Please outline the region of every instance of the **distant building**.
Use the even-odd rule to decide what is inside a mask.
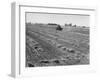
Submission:
[[[49,27],[57,28],[55,29],[61,31],[63,28],[62,29],[61,25],[53,23],[48,23],[48,27]]]
[[[48,23],[47,26],[53,28],[59,27],[57,26],[60,24],[53,23]]]
[[[53,23],[48,23],[48,25],[57,25],[59,24]]]

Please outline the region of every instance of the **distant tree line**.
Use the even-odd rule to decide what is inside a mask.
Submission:
[[[72,27],[79,27],[78,25],[74,24],[74,26],[72,23],[66,24],[68,23],[65,23],[65,27],[69,27],[67,26]],[[86,26],[79,26],[81,27],[85,28]]]
[[[32,24],[33,23],[30,22],[26,23],[26,26],[31,26]]]

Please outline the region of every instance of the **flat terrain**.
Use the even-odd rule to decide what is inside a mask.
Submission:
[[[89,28],[75,27],[66,27],[62,29],[64,30],[60,31],[57,31],[55,27],[57,26],[55,26],[51,27],[47,25],[39,24],[34,24],[30,25],[26,25],[26,67],[37,67],[42,66],[40,67],[45,66],[52,66],[69,65],[76,65],[89,64]]]

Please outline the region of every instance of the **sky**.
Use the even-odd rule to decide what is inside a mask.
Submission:
[[[80,15],[66,14],[52,14],[48,13],[50,14],[46,13],[33,13],[35,12],[31,13],[30,12],[26,13],[26,22],[37,23],[54,23],[62,25],[64,25],[66,22],[67,24],[72,23],[72,25],[76,25],[75,24],[78,26],[85,26],[89,27],[89,16],[87,15]]]

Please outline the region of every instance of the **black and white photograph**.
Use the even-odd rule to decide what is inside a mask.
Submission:
[[[25,12],[25,67],[39,67],[56,66],[65,66],[82,65],[89,65],[90,63],[90,54],[89,52],[90,46],[89,42],[90,38],[90,23],[89,25],[90,20],[90,16],[85,14],[79,14],[55,13],[37,12]]]

